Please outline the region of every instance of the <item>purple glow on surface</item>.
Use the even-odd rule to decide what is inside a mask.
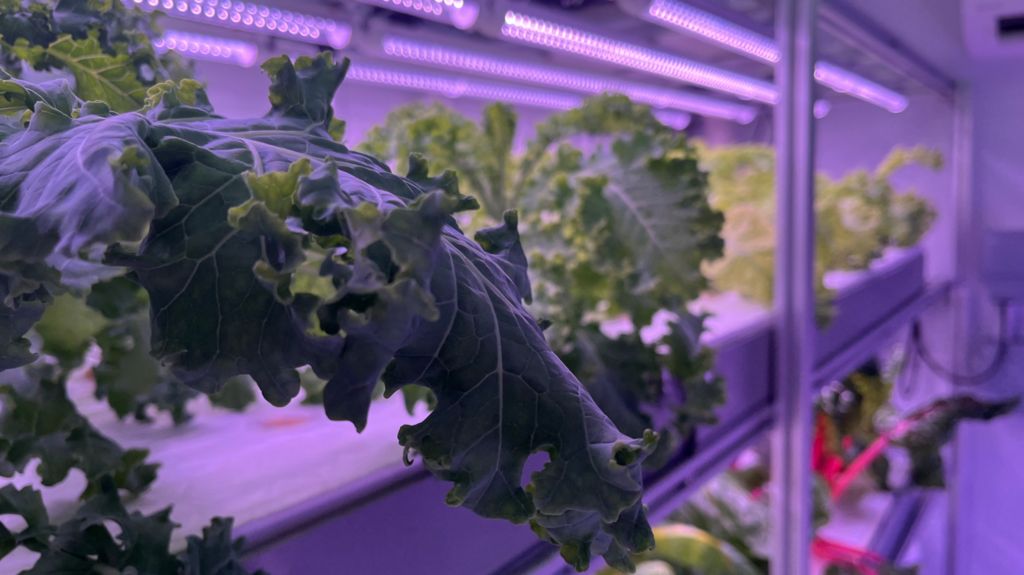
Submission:
[[[744,28],[711,14],[676,0],[652,0],[647,10],[648,16],[653,20],[701,37],[738,52],[771,64],[779,63],[780,56],[777,44],[773,39]],[[894,113],[902,112],[907,108],[908,102],[905,96],[831,63],[820,61],[815,66],[815,80],[839,93],[848,94]]]
[[[256,45],[246,42],[231,40],[209,36],[175,31],[167,31],[164,35],[153,41],[154,48],[159,52],[173,51],[178,52],[190,58],[197,59],[232,63],[245,67],[250,67],[255,64],[258,59],[258,49]]]
[[[382,41],[383,50],[389,56],[402,59],[425,63],[456,70],[464,70],[507,79],[517,80],[592,94],[608,92],[622,93],[637,101],[659,108],[670,108],[734,121],[743,124],[751,122],[758,113],[754,107],[672,89],[621,81],[611,77],[578,72],[556,67],[522,63],[515,60],[493,57],[469,51],[397,37],[391,35]]]
[[[688,127],[692,120],[691,114],[669,110],[655,110],[653,113],[656,119],[664,125],[677,131],[681,131]]]
[[[144,10],[163,10],[171,17],[201,21],[208,24],[250,32],[265,33],[281,36],[298,41],[320,45],[327,45],[335,49],[345,48],[351,38],[351,28],[346,24],[334,20],[237,0],[125,0],[125,4],[132,4]]]
[[[559,110],[567,110],[580,106],[583,98],[573,94],[470,79],[461,77],[364,64],[352,64],[346,77],[347,80],[377,84],[434,93],[450,98],[469,98],[510,103]]]
[[[474,2],[467,0],[358,0],[361,2],[433,20],[452,24],[456,28],[463,30],[469,29],[475,24],[479,14],[479,6]]]
[[[501,32],[504,36],[517,41],[559,50],[591,58],[732,94],[744,98],[771,104],[775,104],[779,96],[773,84],[731,72],[681,57],[605,37],[510,10],[506,12]]]

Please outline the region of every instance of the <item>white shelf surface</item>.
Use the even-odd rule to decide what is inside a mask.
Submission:
[[[298,398],[285,408],[275,408],[260,399],[242,414],[211,408],[203,397],[190,403],[195,419],[177,428],[164,418],[150,425],[118,420],[108,406],[92,398],[92,382],[78,377],[69,386],[69,391],[83,413],[103,432],[125,447],[150,448],[150,461],[162,463],[156,480],[141,497],[125,500],[129,509],[151,513],[173,504],[172,519],[181,525],[173,534],[172,550],[183,550],[186,536],[198,533],[215,516],[235,517],[235,528],[288,509],[317,494],[327,492],[362,479],[385,468],[402,466],[402,448],[396,439],[399,426],[422,419],[424,412],[410,417],[400,396],[373,402],[367,429],[359,435],[351,424],[327,420],[322,407],[301,405]],[[85,486],[84,476],[76,470],[62,483],[50,488],[41,486],[32,470],[13,479],[15,486],[32,485],[41,489],[53,522],[68,518],[78,504],[77,498]],[[20,548],[1,562],[0,573],[14,573],[31,566],[37,555]]]

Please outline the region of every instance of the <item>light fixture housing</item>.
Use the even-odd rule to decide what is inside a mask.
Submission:
[[[520,42],[562,51],[658,75],[675,80],[732,94],[739,97],[774,105],[778,99],[778,93],[773,83],[746,76],[678,56],[607,37],[514,10],[507,10],[504,15],[501,33],[506,38]]]
[[[780,53],[776,42],[771,38],[750,30],[678,0],[621,0],[620,4],[628,11],[664,27],[685,32],[710,41],[736,52],[773,65],[780,61]],[[814,76],[817,81],[837,92],[850,95],[894,113],[904,112],[909,103],[906,96],[827,61],[817,61]]]
[[[573,71],[568,69],[491,56],[486,53],[393,35],[385,35],[381,40],[381,49],[388,57],[426,64],[447,69],[470,72],[499,78],[526,82],[591,94],[610,92],[625,94],[635,101],[650,105],[657,109],[670,109],[730,120],[743,124],[751,122],[757,115],[757,109],[753,106],[700,95],[681,90],[624,81],[612,77]]]
[[[480,6],[472,0],[357,0],[365,4],[376,6],[451,25],[461,30],[467,30],[473,27],[480,15]]]
[[[341,49],[347,46],[351,38],[352,28],[344,23],[331,19],[239,0],[122,0],[127,4],[149,11],[163,10],[169,17],[198,21],[207,24],[250,32],[275,35],[301,42],[328,46],[334,49]]]
[[[154,48],[159,52],[174,51],[193,59],[221,62],[234,64],[244,67],[251,67],[258,61],[259,55],[258,47],[252,43],[172,30],[167,30],[163,35],[153,41]]]

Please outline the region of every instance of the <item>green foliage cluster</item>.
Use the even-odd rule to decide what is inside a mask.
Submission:
[[[158,82],[168,79],[178,79],[188,74],[188,67],[173,53],[156,54],[150,41],[157,32],[154,15],[125,7],[119,0],[0,0],[0,60],[9,74],[17,74],[28,67],[38,71],[60,70],[67,73],[74,80],[77,97],[104,102],[115,112],[135,111],[145,103],[147,89]]]
[[[401,169],[409,152],[425,154],[440,165],[457,169],[466,190],[480,199],[483,211],[471,228],[491,222],[517,223],[505,210],[517,205],[532,287],[532,311],[546,321],[546,338],[567,366],[580,377],[599,405],[626,434],[637,435],[661,421],[658,430],[663,439],[658,453],[667,457],[698,424],[715,422],[714,409],[724,401],[722,381],[709,375],[714,355],[698,344],[704,321],[688,312],[685,305],[708,286],[700,265],[721,255],[722,216],[707,204],[707,176],[699,169],[696,152],[685,136],[658,123],[649,108],[613,94],[588,99],[583,106],[541,121],[522,153],[514,153],[517,119],[509,107],[499,104],[486,107],[480,126],[442,104],[414,104],[394,110],[384,123],[371,131],[360,147]],[[637,328],[649,325],[657,312],[672,312],[665,331],[653,341],[643,341]],[[607,335],[602,325],[625,317],[633,329],[614,336]],[[662,457],[649,460],[655,466]]]
[[[895,148],[873,171],[855,170],[836,180],[820,173],[816,180],[816,273],[822,317],[827,317],[829,296],[822,283],[825,271],[864,269],[888,247],[909,247],[915,245],[931,226],[936,214],[930,204],[912,191],[896,191],[891,179],[900,169],[915,165],[937,170],[942,166],[941,154],[923,147]],[[716,148],[702,146],[699,151],[702,165],[709,173],[711,205],[726,215],[722,234],[725,239],[725,257],[706,265],[704,269],[716,291],[733,291],[764,305],[771,305],[773,290],[775,237],[775,157],[773,147],[762,145],[738,145]]]
[[[170,520],[170,507],[150,515],[127,511],[116,486],[109,477],[100,482],[95,493],[91,495],[69,520],[59,525],[52,525],[40,493],[28,487],[18,489],[11,485],[0,486],[0,514],[19,516],[26,524],[25,528],[15,534],[0,524],[0,559],[19,546],[39,554],[39,559],[24,575],[52,575],[74,573],[141,573],[155,575],[199,575],[215,573],[221,575],[246,575],[250,572],[242,566],[239,555],[243,541],[232,539],[232,519],[214,518],[200,536],[188,536],[186,550],[177,556],[169,551],[171,535],[177,525]]]

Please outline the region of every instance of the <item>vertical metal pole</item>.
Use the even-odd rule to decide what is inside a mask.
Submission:
[[[812,507],[812,482],[811,453],[813,404],[814,314],[814,168],[813,67],[815,56],[816,0],[780,0],[776,5],[776,32],[781,58],[774,71],[780,99],[775,109],[777,212],[775,279],[775,310],[778,319],[776,345],[776,399],[777,411],[776,428],[772,436],[772,458],[773,510],[771,571],[772,575],[807,575],[809,571]]]
[[[969,88],[962,86],[957,90],[954,107],[953,145],[954,211],[955,221],[954,236],[956,247],[953,328],[954,365],[960,372],[969,373],[972,365],[970,361],[973,343],[980,332],[979,324],[981,289],[978,265],[981,240],[980,195],[973,194],[973,117]],[[960,465],[964,458],[959,426],[952,442],[951,476],[947,490],[947,525],[945,546],[947,553],[944,575],[952,575],[963,570],[959,564],[966,555],[959,553],[963,514],[962,497],[969,472]]]

